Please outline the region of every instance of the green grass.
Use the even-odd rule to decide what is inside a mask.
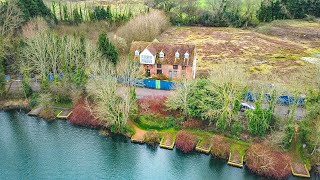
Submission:
[[[71,103],[66,103],[54,102],[53,105],[55,107],[68,108],[72,108],[73,106],[73,104]]]
[[[227,138],[228,140],[231,144],[230,152],[240,152],[238,153],[242,156],[245,156],[246,152],[250,145],[250,143],[245,142],[237,140],[231,139],[232,138]]]
[[[61,110],[54,110],[55,117],[56,116],[60,115],[58,114],[62,112]]]
[[[143,129],[148,130],[164,130],[174,128],[176,125],[176,119],[172,117],[162,117],[158,115],[151,114],[147,114],[145,115],[140,115],[135,121],[138,125],[140,127]]]

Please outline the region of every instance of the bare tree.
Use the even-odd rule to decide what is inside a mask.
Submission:
[[[20,27],[24,20],[23,17],[23,13],[18,6],[16,0],[11,0],[6,3],[2,4],[0,2],[0,35],[2,36],[6,36],[10,35],[15,32],[14,31]]]
[[[134,67],[130,62],[126,62],[122,61],[119,66],[115,67],[111,64],[105,61],[98,63],[94,63],[90,65],[90,71],[91,77],[87,85],[87,91],[90,97],[94,100],[96,105],[92,111],[96,114],[97,118],[104,122],[106,127],[110,127],[116,132],[121,132],[125,127],[129,118],[130,112],[134,102],[132,96],[131,96],[134,89],[129,83],[119,84],[117,77],[121,77],[125,76],[128,78],[135,78],[137,74],[135,70],[139,67]]]
[[[192,80],[187,80],[189,79],[184,78],[180,84],[176,86],[173,94],[168,97],[166,104],[170,109],[176,110],[180,110],[186,118],[187,117],[188,117],[189,112],[188,114],[189,103],[188,99],[192,90],[192,86],[194,85],[194,81],[193,83]]]
[[[169,24],[169,20],[165,13],[157,10],[154,10],[147,14],[143,14],[136,17],[131,20],[126,24],[118,29],[116,35],[123,38],[126,40],[126,45],[130,45],[132,41],[151,41],[155,39],[158,35],[168,28]]]
[[[242,98],[243,91],[247,85],[247,75],[242,67],[238,65],[234,64],[227,63],[220,66],[216,68],[210,72],[210,76],[209,78],[210,84],[209,88],[215,95],[216,108],[208,110],[206,113],[206,116],[208,119],[217,120],[216,125],[219,127],[224,129],[231,126],[231,124],[235,119],[238,115],[240,108],[240,102]]]
[[[21,55],[21,59],[20,63],[21,67],[29,67],[31,72],[33,72],[41,77],[41,79],[46,79],[50,72],[54,74],[63,73],[66,78],[70,80],[76,78],[78,72],[80,71],[83,73],[79,75],[80,78],[84,78],[82,76],[88,75],[87,70],[91,63],[102,61],[101,55],[94,46],[80,38],[72,37],[68,36],[61,38],[53,33],[49,32],[43,32],[38,35],[26,40],[26,45],[23,49]]]

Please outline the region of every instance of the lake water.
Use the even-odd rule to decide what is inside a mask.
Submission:
[[[97,131],[89,129],[71,126],[68,122],[61,120],[50,123],[34,117],[30,117],[23,113],[13,111],[11,112],[0,112],[0,179],[89,179],[121,179],[125,180],[144,179],[193,180],[207,179],[228,180],[243,180],[265,179],[255,175],[246,170],[228,166],[225,162],[200,153],[185,154],[175,150],[171,151],[158,148],[154,148],[144,145],[133,144],[127,139],[123,137],[101,137]],[[312,179],[317,179],[314,175]]]

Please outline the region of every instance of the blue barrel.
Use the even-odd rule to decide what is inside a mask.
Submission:
[[[6,81],[10,81],[11,80],[11,76],[10,75],[6,75],[5,78]]]
[[[245,95],[245,100],[248,101],[254,102],[256,100],[255,96],[251,91],[247,91]]]
[[[53,73],[49,73],[48,78],[50,81],[54,81],[54,74]]]
[[[63,74],[61,73],[58,74],[59,79],[63,79]]]

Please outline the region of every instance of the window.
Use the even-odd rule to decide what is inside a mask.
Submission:
[[[173,65],[173,69],[178,69],[178,65]]]
[[[175,77],[177,77],[177,70],[174,70],[173,75]]]
[[[151,56],[145,55],[141,55],[140,62],[143,64],[152,64],[153,62],[153,57]]]
[[[158,69],[162,68],[162,64],[157,64],[157,68],[160,68]]]
[[[161,51],[159,54],[159,58],[164,58],[164,53]]]
[[[157,70],[157,74],[159,75],[163,74],[162,71],[163,70]]]
[[[190,56],[188,52],[187,51],[184,55],[185,60],[186,59],[189,59],[189,55]]]
[[[140,54],[140,53],[137,49],[135,52],[135,56],[139,56]]]
[[[179,59],[180,55],[178,51],[175,53],[175,58],[178,59]]]

